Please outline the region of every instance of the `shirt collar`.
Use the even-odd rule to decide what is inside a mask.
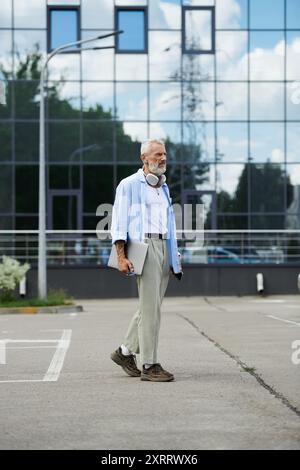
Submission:
[[[138,168],[137,175],[140,181],[145,183],[146,182],[144,174],[142,168],[140,168],[139,170]]]

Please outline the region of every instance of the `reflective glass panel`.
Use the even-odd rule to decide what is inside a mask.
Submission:
[[[147,56],[138,54],[116,54],[116,80],[147,80]]]
[[[3,68],[7,73],[11,73],[12,71],[12,31],[0,30],[0,63]],[[1,72],[0,77],[3,78]]]
[[[113,83],[87,82],[83,82],[82,85],[83,109],[83,117],[87,119],[110,119],[113,115]]]
[[[217,226],[219,230],[244,230],[249,228],[248,225],[248,216],[246,215],[219,215],[217,218]]]
[[[16,160],[29,162],[33,161],[37,161],[39,157],[39,127],[38,122],[16,122],[15,127],[15,152]]]
[[[15,170],[16,203],[16,212],[21,213],[38,212],[38,198],[39,176],[39,170],[38,165],[16,165]],[[23,196],[26,194],[26,197]]]
[[[148,138],[148,131],[146,123],[122,122],[116,123],[116,128],[117,138],[116,142],[117,160],[119,161],[130,162],[141,165],[140,156],[140,149],[141,143]]]
[[[273,83],[251,83],[250,88],[250,114],[251,120],[266,120],[270,121],[275,120],[284,121],[284,88],[283,84],[279,83]]]
[[[292,29],[300,29],[300,2],[297,0],[286,0],[287,4],[287,28]]]
[[[37,0],[33,0],[27,1],[18,0],[14,2],[14,28],[46,28],[46,1]]]
[[[99,2],[99,0],[81,0],[81,16],[82,28],[97,29],[97,28],[112,29],[114,28],[114,2],[110,0],[106,0]]]
[[[80,188],[80,167],[73,165],[65,165],[67,166],[59,165],[55,165],[51,164],[49,167],[49,185],[50,189],[75,189]]]
[[[300,147],[299,143],[300,129],[300,124],[299,122],[295,123],[290,122],[292,123],[287,123],[287,162],[292,163],[290,162],[295,162],[300,163]]]
[[[285,158],[284,151],[284,123],[250,123],[250,145],[251,161],[258,161],[262,162],[269,161],[273,163],[284,163]]]
[[[248,25],[248,0],[235,0],[233,3],[232,1],[216,0],[216,25],[217,29],[247,29]]]
[[[15,30],[14,33],[14,48],[15,74],[20,78],[30,78],[31,71],[27,70],[27,75],[24,70],[24,65],[30,56],[41,52],[43,57],[45,56],[46,44],[46,31],[24,30]],[[49,64],[49,66],[56,58],[55,56]],[[38,78],[37,76],[31,78]]]
[[[282,215],[269,215],[263,214],[260,216],[251,216],[251,229],[256,230],[254,229],[261,230],[280,230],[285,228],[285,217]],[[273,254],[271,250],[265,249],[268,253],[264,255],[264,259],[268,259],[269,262],[274,262],[276,263],[284,261],[282,250],[280,250],[276,253],[273,248]],[[258,249],[259,252],[259,246]]]
[[[217,123],[217,160],[220,162],[246,162],[248,158],[248,128],[247,123]]]
[[[198,123],[185,121],[183,125],[183,138],[182,161],[183,163],[188,162],[199,162],[214,161],[215,149],[214,142],[214,124],[210,123]]]
[[[48,124],[48,135],[49,161],[75,161],[79,158],[80,146],[80,130],[79,123],[73,122],[74,123],[52,122]]]
[[[8,213],[12,212],[12,183],[13,165],[0,165],[0,213]]]
[[[51,118],[72,119],[80,117],[80,86],[78,82],[52,82],[48,81],[48,116]]]
[[[80,54],[56,54],[51,60],[48,65],[48,76],[50,80],[80,80]]]
[[[287,174],[292,185],[295,186],[299,187],[300,185],[300,166],[299,164],[297,165],[287,165],[286,168]]]
[[[0,27],[7,28],[11,28],[12,22],[12,0],[2,0],[1,3],[1,8],[0,23]]]
[[[287,48],[286,52],[287,72],[287,80],[295,80],[300,81],[300,31],[295,31],[291,32],[287,31]],[[300,6],[300,1],[299,4]]]
[[[195,120],[213,120],[214,118],[215,105],[214,94],[214,83],[184,82],[183,87],[183,118],[188,121]]]
[[[0,118],[7,118],[11,117],[12,111],[12,102],[13,104],[12,95],[12,90],[13,82],[10,80],[5,82],[4,87],[4,88],[6,103],[5,105],[1,104],[0,105]],[[2,83],[1,84],[3,87]]]
[[[113,167],[110,165],[86,165],[83,169],[83,200],[84,212],[96,213],[96,210],[99,204],[106,203],[113,204]]]
[[[0,143],[1,141],[0,150],[0,161],[10,161],[12,158],[12,125],[9,123],[2,122],[1,124],[0,122]]]
[[[287,95],[287,119],[290,120],[300,120],[300,82],[297,81],[293,82],[287,83],[286,91]]]
[[[181,123],[156,122],[151,122],[149,126],[149,135],[153,138],[162,140],[166,142],[167,150],[168,157],[168,161],[173,160],[176,152],[174,146],[178,147],[181,142]]]
[[[190,10],[184,10],[185,14],[185,29],[184,46],[186,51],[211,51],[213,47],[212,36],[213,33],[212,28],[213,28],[212,21],[212,11],[208,9],[192,9]]]
[[[217,75],[218,79],[225,80],[247,80],[248,74],[248,33],[244,31],[243,32],[237,31],[223,31],[216,33],[216,39]]]
[[[117,166],[117,184],[124,178],[136,172],[141,166],[137,161],[137,164],[126,165],[126,164]]]
[[[149,34],[149,56],[150,80],[180,80],[181,76],[180,58],[181,56],[180,44],[181,40],[179,32],[163,31],[151,31]]]
[[[181,29],[181,0],[169,0],[165,1],[163,0],[161,1],[155,1],[149,2],[149,29]]]
[[[147,120],[147,84],[145,83],[138,82],[136,83],[117,83],[116,90],[116,108],[117,106],[116,114],[118,119],[123,120]]]
[[[88,162],[113,162],[113,126],[111,122],[89,122],[87,121],[83,123],[83,146],[81,150],[82,156],[83,161]]]
[[[15,95],[14,99],[15,103],[15,114],[16,118],[29,118],[34,119],[39,117],[39,81],[22,80],[14,82],[14,91]]]
[[[7,216],[1,216],[0,219],[0,230],[12,230],[13,228],[13,217]]]
[[[217,203],[218,211],[223,212],[248,212],[248,167],[246,163],[245,165],[239,164],[217,164],[216,168],[217,194],[218,192]]]
[[[248,104],[247,95],[248,95],[246,83],[217,83],[217,115],[218,119],[225,120],[247,120],[247,112]]]
[[[180,120],[181,112],[180,106],[181,100],[181,95],[180,84],[176,83],[168,82],[170,83],[159,83],[161,84],[154,83],[150,83],[150,120]]]
[[[264,164],[251,164],[250,169],[251,195],[251,212],[279,212],[284,211],[284,199],[285,177],[284,165],[283,165],[268,162]]]
[[[250,29],[284,29],[284,0],[250,0]]]
[[[200,55],[198,54],[186,54],[182,56],[183,65],[183,69],[181,75],[183,79],[188,81],[199,80],[214,80],[215,74],[214,60],[214,56],[209,54]]]
[[[81,51],[82,63],[82,76],[83,80],[114,80],[114,49],[100,49],[98,50]],[[95,42],[86,44],[84,47],[92,47],[96,46],[105,47],[114,45],[114,40],[112,37],[108,37]],[[103,36],[111,31],[96,30],[86,31],[82,31],[82,39],[88,39],[99,36]]]
[[[15,229],[18,230],[37,230],[38,228],[38,217],[30,216],[16,216],[15,219]]]
[[[285,48],[284,41],[284,34],[281,32],[259,32],[255,31],[250,33],[250,80],[284,80],[284,52]]]

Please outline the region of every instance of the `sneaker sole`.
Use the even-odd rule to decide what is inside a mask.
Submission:
[[[167,382],[172,381],[174,380],[174,376],[162,378],[152,378],[148,376],[144,375],[141,375],[141,379],[142,381],[146,381],[163,382]]]
[[[115,352],[113,353],[112,353],[110,357],[111,357],[112,361],[116,363],[118,365],[122,367],[122,368],[129,376],[134,377],[140,377],[141,375],[141,373],[134,372],[132,371],[122,364],[122,360]]]

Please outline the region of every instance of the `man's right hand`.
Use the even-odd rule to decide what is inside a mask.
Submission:
[[[124,247],[126,243],[122,240],[117,240],[115,243],[117,252],[118,262],[118,270],[124,274],[128,274],[134,272],[134,267],[131,261],[126,258]]]
[[[118,270],[121,272],[126,274],[134,272],[134,267],[132,262],[128,259],[124,257],[125,258],[118,259]]]

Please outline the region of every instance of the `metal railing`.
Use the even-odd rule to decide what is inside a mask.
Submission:
[[[178,239],[179,250],[184,264],[214,264],[218,263],[227,264],[261,264],[265,263],[276,264],[300,264],[300,230],[206,230],[203,233],[204,237],[195,240],[185,239]],[[47,230],[46,235],[47,266],[84,265],[106,265],[109,256],[111,245],[111,239],[99,240],[95,230],[79,230],[75,231]],[[22,262],[28,262],[33,266],[37,265],[38,257],[38,230],[0,230],[0,256],[4,255],[13,257]]]

